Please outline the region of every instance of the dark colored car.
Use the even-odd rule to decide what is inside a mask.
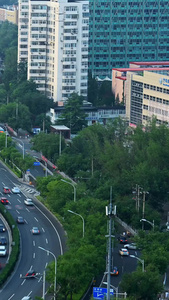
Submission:
[[[1,198],[1,203],[5,205],[8,205],[9,203],[10,202],[6,199],[8,198],[2,197]]]
[[[128,241],[126,237],[125,236],[121,236],[118,238],[119,242],[123,244],[128,243]]]
[[[31,270],[27,272],[25,276],[25,277],[30,278],[34,278],[35,277],[37,273],[33,270]]]
[[[6,237],[2,237],[4,236],[0,237],[0,245],[6,245],[7,244],[7,240]]]
[[[23,217],[22,216],[18,216],[16,220],[17,223],[20,224],[24,224],[25,222]]]
[[[5,226],[2,224],[0,224],[0,232],[5,232],[6,230]]]
[[[111,274],[112,275],[117,275],[115,276],[119,275],[119,272],[117,267],[113,267]]]
[[[3,187],[3,192],[4,194],[8,194],[12,192],[11,191],[8,187]]]

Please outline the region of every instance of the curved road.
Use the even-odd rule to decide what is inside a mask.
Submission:
[[[0,292],[0,299],[9,300],[18,300],[27,295],[31,295],[31,297],[42,296],[42,289],[43,285],[42,280],[42,275],[49,262],[53,260],[53,256],[48,254],[37,247],[40,246],[52,252],[57,257],[63,253],[65,249],[65,234],[63,229],[51,213],[47,211],[45,207],[34,198],[35,207],[29,207],[24,204],[25,195],[21,193],[17,195],[13,194],[6,195],[10,203],[6,207],[14,218],[20,215],[25,219],[25,224],[20,224],[18,225],[21,237],[21,252],[20,259],[15,270],[3,288]],[[0,163],[0,179],[1,177],[0,191],[1,195],[2,193],[3,186],[7,186],[11,188],[16,185],[20,185],[17,179]],[[39,275],[33,279],[25,279],[24,276],[30,269],[34,269]],[[37,226],[40,230],[40,235],[32,235],[31,230],[33,226]]]

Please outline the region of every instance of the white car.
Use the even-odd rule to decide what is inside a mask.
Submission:
[[[27,198],[27,199],[24,200],[24,203],[29,206],[33,206],[34,204],[32,200],[32,199]]]
[[[20,193],[20,189],[17,187],[13,187],[12,190],[13,193],[16,194]]]
[[[0,256],[6,256],[7,252],[6,248],[4,247],[6,246],[0,246]]]
[[[135,243],[132,243],[124,245],[124,249],[125,248],[133,250],[136,250],[137,248]]]
[[[127,249],[123,248],[119,250],[119,254],[122,256],[129,256],[129,253]]]

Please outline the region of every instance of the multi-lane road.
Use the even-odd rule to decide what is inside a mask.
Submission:
[[[58,223],[56,219],[35,199],[33,199],[34,203],[34,207],[29,207],[24,204],[24,201],[27,196],[22,193],[18,194],[12,194],[5,195],[9,201],[9,205],[6,205],[6,208],[16,220],[16,216],[21,216],[25,219],[25,224],[18,224],[21,240],[21,248],[20,257],[15,270],[0,292],[0,299],[7,300],[18,300],[27,295],[31,295],[31,297],[40,296],[42,297],[43,282],[42,281],[42,275],[47,266],[50,261],[53,261],[53,256],[37,247],[41,247],[53,253],[57,257],[63,253],[65,249],[65,235],[62,227]],[[7,186],[11,188],[19,185],[17,178],[0,163],[0,176],[1,180],[0,185],[0,197],[3,196],[3,186]],[[25,279],[24,275],[30,270],[35,270],[39,275],[33,279]],[[40,235],[32,235],[31,230],[36,225],[40,231]],[[3,262],[4,264],[4,257]]]

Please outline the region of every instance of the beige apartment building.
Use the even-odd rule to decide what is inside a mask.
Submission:
[[[127,72],[126,89],[126,116],[129,120],[130,124],[136,125],[141,124],[146,125],[147,122],[152,120],[153,116],[156,116],[157,124],[161,124],[165,123],[169,124],[169,75],[165,74],[157,73],[153,71],[144,71],[142,72]]]
[[[0,22],[8,21],[14,24],[18,25],[18,7],[14,5],[13,6],[9,6],[5,8],[0,8]]]
[[[140,124],[145,125],[155,116],[158,124],[169,123],[169,62],[138,62],[130,63],[130,68],[125,68],[113,69],[114,88],[115,86],[115,82],[120,82],[119,86],[120,87],[119,91],[125,95],[126,116],[131,126],[136,126]]]

